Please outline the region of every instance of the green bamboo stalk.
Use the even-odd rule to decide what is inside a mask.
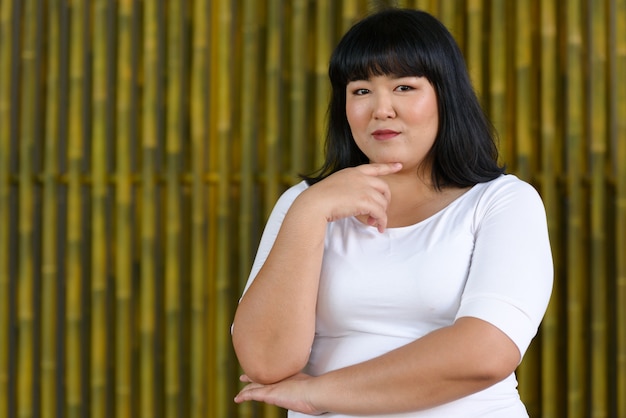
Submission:
[[[586,268],[584,254],[585,250],[580,238],[584,236],[584,216],[583,209],[584,195],[581,189],[584,164],[581,148],[583,137],[583,116],[582,111],[584,100],[582,84],[582,32],[581,5],[580,1],[569,1],[567,5],[567,39],[566,62],[568,71],[565,89],[565,106],[567,166],[567,185],[570,199],[567,226],[568,245],[567,250],[567,268],[569,279],[567,294],[568,336],[567,346],[568,364],[568,395],[568,411],[572,418],[583,417],[587,408],[586,394],[588,390],[587,381],[588,377],[583,366],[587,357],[584,332],[585,324],[584,310],[586,306],[584,298],[586,293],[585,278],[584,272]]]
[[[483,84],[484,70],[484,51],[482,39],[483,27],[483,19],[484,13],[482,0],[468,0],[467,7],[467,27],[468,39],[466,46],[467,51],[466,56],[468,68],[473,85],[480,97],[484,96],[485,90]]]
[[[0,4],[0,226],[0,277],[0,336],[5,341],[10,328],[9,321],[10,290],[9,281],[9,224],[9,203],[10,199],[9,176],[10,135],[11,125],[11,72],[11,48],[12,38],[11,34],[12,24],[13,2],[5,1]],[[9,373],[8,344],[0,344],[0,414],[8,416],[9,398]]]
[[[50,5],[48,16],[49,61],[46,79],[47,87],[44,165],[43,174],[43,220],[42,239],[43,243],[42,256],[42,286],[41,290],[42,309],[41,372],[41,418],[54,418],[57,414],[57,390],[56,377],[58,372],[57,365],[57,328],[56,323],[58,315],[57,306],[57,276],[58,272],[57,249],[58,232],[57,221],[57,184],[58,168],[56,156],[58,151],[58,112],[59,94],[58,88],[59,74],[59,53],[58,42],[59,38],[58,11],[58,5]]]
[[[591,2],[589,34],[592,38],[589,46],[591,58],[590,99],[588,106],[590,113],[591,140],[590,159],[591,189],[590,201],[591,205],[591,278],[590,282],[591,298],[591,382],[590,386],[591,396],[591,416],[600,418],[608,417],[608,370],[607,357],[608,353],[607,294],[608,279],[605,258],[607,247],[605,212],[606,192],[604,175],[605,169],[607,130],[606,85],[607,60],[606,53],[606,11],[603,2]]]
[[[165,330],[165,368],[165,416],[169,418],[180,416],[181,401],[179,363],[180,352],[179,347],[181,335],[180,288],[180,274],[181,216],[180,199],[181,193],[178,179],[180,168],[180,144],[182,130],[181,111],[182,104],[181,95],[182,66],[183,58],[181,45],[182,19],[181,2],[170,2],[168,12],[167,34],[168,52],[167,71],[168,75],[167,94],[166,137],[166,228],[165,239],[166,243],[165,264],[165,313],[166,317]]]
[[[313,132],[316,141],[315,163],[315,167],[320,167],[324,160],[324,148],[326,113],[328,105],[330,88],[327,73],[329,59],[336,40],[329,37],[328,34],[332,33],[331,25],[332,19],[331,4],[330,0],[320,0],[316,2],[315,37],[315,69],[314,67],[315,79],[314,116],[315,120]]]
[[[107,184],[106,172],[107,90],[107,0],[98,0],[93,3],[93,82],[93,126],[91,154],[92,177],[91,200],[91,282],[91,342],[90,365],[90,416],[94,418],[103,418],[107,416],[106,390],[107,386],[107,374],[106,353],[107,349],[106,286],[107,261],[106,252],[107,235],[106,230]]]
[[[71,38],[70,53],[70,64],[68,148],[68,201],[67,232],[66,325],[66,404],[64,409],[69,418],[78,418],[82,413],[81,369],[83,353],[81,341],[81,326],[83,321],[81,305],[82,273],[83,269],[81,257],[85,244],[82,234],[82,209],[81,186],[84,134],[82,114],[83,110],[84,68],[82,61],[85,35],[86,30],[83,18],[83,2],[76,2],[71,5],[69,10],[71,23],[70,34]]]
[[[616,242],[614,254],[616,262],[616,276],[615,293],[616,319],[615,323],[616,335],[616,394],[626,393],[626,86],[621,75],[626,73],[626,0],[619,0],[614,3],[615,11],[610,14],[615,16],[614,30],[615,54],[615,70],[612,77],[612,85],[615,93],[616,137],[616,152],[617,156],[615,165],[616,191]],[[626,418],[626,397],[617,395],[616,418]]]
[[[24,6],[24,24],[21,57],[21,81],[19,161],[19,196],[18,239],[19,253],[17,287],[18,295],[17,315],[18,327],[17,384],[17,417],[24,418],[33,416],[33,382],[34,321],[33,290],[34,286],[33,269],[33,230],[34,198],[32,153],[35,140],[35,127],[33,122],[38,117],[36,102],[38,80],[37,65],[37,12],[35,1],[25,1]]]
[[[140,371],[140,414],[145,417],[154,417],[156,413],[155,406],[156,387],[155,356],[154,352],[156,323],[155,313],[156,299],[155,279],[156,275],[155,257],[157,245],[155,230],[156,226],[155,206],[157,202],[156,177],[156,155],[159,113],[158,90],[160,81],[157,77],[158,72],[158,14],[156,2],[144,2],[143,60],[144,84],[142,126],[141,216],[141,249],[140,308],[140,356],[141,360]]]
[[[132,223],[133,202],[132,197],[132,175],[130,158],[133,140],[131,130],[133,111],[131,101],[131,92],[133,88],[132,48],[133,2],[129,0],[119,2],[118,15],[117,103],[116,117],[117,121],[116,150],[115,229],[115,288],[116,292],[115,313],[115,418],[131,418],[133,409],[132,370],[132,323],[134,318],[132,314],[133,307],[132,298],[132,238],[131,233],[134,229]]]
[[[541,192],[547,212],[548,227],[555,263],[555,282],[551,300],[541,327],[542,354],[541,371],[541,416],[545,418],[557,418],[561,415],[559,411],[559,394],[561,390],[559,383],[560,369],[559,337],[560,327],[559,314],[562,296],[559,287],[561,251],[562,246],[559,213],[558,177],[562,170],[562,165],[560,149],[562,145],[557,143],[558,133],[556,110],[558,106],[556,88],[559,75],[557,65],[557,49],[556,0],[542,1],[540,6],[541,26],[541,65],[539,95],[541,114],[541,169],[543,176],[541,183]]]
[[[192,15],[193,35],[190,108],[191,120],[191,167],[192,177],[191,208],[192,212],[191,243],[192,260],[191,265],[191,331],[190,335],[191,359],[190,382],[190,418],[201,418],[207,416],[207,405],[205,401],[207,388],[206,375],[206,358],[207,347],[205,335],[206,330],[205,323],[207,316],[205,301],[206,287],[205,283],[207,266],[205,260],[206,239],[204,233],[206,226],[206,215],[204,201],[206,195],[203,182],[205,146],[208,128],[207,123],[208,106],[205,96],[206,90],[207,58],[208,48],[206,15],[207,3],[203,1],[195,1]]]
[[[233,384],[229,380],[234,374],[233,359],[231,355],[229,327],[232,320],[230,300],[231,288],[231,273],[229,252],[231,248],[230,230],[231,220],[231,208],[229,195],[230,177],[229,147],[232,130],[232,88],[233,84],[231,46],[233,42],[230,29],[233,19],[231,8],[227,3],[213,3],[213,12],[216,19],[213,25],[213,34],[215,59],[213,84],[211,88],[215,93],[217,107],[213,114],[217,129],[215,133],[217,142],[215,150],[218,160],[214,163],[218,176],[215,196],[217,200],[216,227],[216,271],[213,296],[209,301],[214,306],[215,334],[214,340],[217,384],[214,391],[215,397],[214,416],[231,416],[234,409],[232,388]]]

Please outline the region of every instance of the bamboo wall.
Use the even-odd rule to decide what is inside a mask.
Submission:
[[[279,193],[320,163],[328,89],[325,70],[332,47],[351,23],[383,2],[338,0],[167,1],[163,0],[0,0],[0,417],[50,417],[283,417],[283,411],[260,405],[234,406],[238,369],[230,344],[229,325],[265,220]],[[510,171],[534,184],[545,199],[556,266],[555,290],[545,321],[519,372],[520,390],[532,417],[626,417],[626,0],[424,0],[394,2],[401,6],[424,8],[441,18],[462,45],[476,89],[501,135],[500,148]]]

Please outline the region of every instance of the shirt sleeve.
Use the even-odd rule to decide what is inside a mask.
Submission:
[[[283,221],[287,212],[299,194],[303,192],[308,186],[306,182],[302,181],[289,189],[283,193],[276,203],[269,217],[264,229],[251,271],[244,289],[243,294],[248,290],[254,279],[265,262],[272,248],[278,234]]]
[[[538,193],[532,186],[512,176],[505,176],[512,178],[486,190],[476,208],[475,219],[475,245],[468,277],[462,297],[461,304],[456,317],[474,317],[487,321],[500,329],[515,343],[523,356],[536,332],[548,306],[553,282],[553,265],[544,206]]]

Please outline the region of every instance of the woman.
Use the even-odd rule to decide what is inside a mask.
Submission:
[[[289,409],[290,418],[309,415],[403,417],[528,417],[519,397],[514,373],[545,312],[552,286],[552,263],[543,205],[535,189],[498,166],[492,130],[474,93],[459,49],[446,27],[429,14],[413,10],[389,9],[365,18],[347,32],[332,55],[329,70],[332,87],[326,161],[320,172],[288,190],[278,201],[266,226],[249,280],[237,310],[233,325],[233,343],[247,383],[234,401],[262,401]]]

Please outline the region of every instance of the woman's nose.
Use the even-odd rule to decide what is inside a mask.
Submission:
[[[389,95],[379,95],[376,99],[374,104],[373,115],[374,119],[386,119],[395,117],[396,115],[392,99]]]

